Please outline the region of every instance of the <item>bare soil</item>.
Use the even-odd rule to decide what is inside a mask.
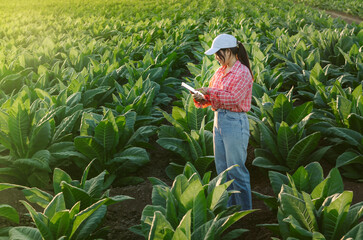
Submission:
[[[332,16],[334,18],[340,18],[342,19],[349,24],[352,24],[353,22],[357,24],[359,24],[363,21],[360,17],[351,15],[346,13],[334,10],[322,10],[324,11],[328,14]]]

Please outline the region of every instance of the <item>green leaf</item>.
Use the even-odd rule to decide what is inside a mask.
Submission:
[[[361,222],[353,228],[347,233],[344,236],[341,240],[359,239],[363,239],[363,222]]]
[[[308,192],[307,190],[306,192],[311,193],[314,188],[320,183],[324,180],[324,176],[323,169],[319,163],[317,162],[313,162],[309,164],[308,164],[305,168],[308,173],[309,181],[308,179],[310,188]]]
[[[0,204],[0,217],[3,217],[9,220],[18,224],[19,224],[19,216],[17,210],[11,206],[6,204]]]
[[[318,145],[319,140],[321,135],[320,132],[316,132],[302,139],[295,144],[289,153],[287,158],[286,161],[287,166],[291,169],[295,169],[298,166],[305,162],[307,158],[310,154]]]
[[[84,220],[79,226],[74,234],[75,239],[86,239],[96,230],[94,229],[98,229],[105,217],[107,211],[107,207],[104,205],[102,205]]]
[[[191,221],[192,210],[189,210],[183,217],[175,231],[172,239],[175,240],[187,240],[191,239],[191,225],[192,219]]]
[[[82,112],[83,111],[79,110],[75,112],[72,115],[67,117],[63,119],[61,123],[57,126],[56,130],[52,139],[52,142],[56,142],[69,133],[71,133]]]
[[[54,239],[54,238],[48,226],[49,224],[49,219],[44,215],[40,213],[37,213],[33,207],[31,205],[24,201],[20,200],[27,209],[29,212],[31,216],[39,231],[44,239],[48,239],[50,240]]]
[[[273,171],[269,171],[268,173],[271,184],[272,189],[276,197],[279,194],[282,186],[284,184],[288,185],[289,181],[286,175],[282,174],[278,172]]]
[[[312,112],[313,108],[313,103],[311,102],[307,102],[295,108],[294,108],[287,117],[286,121],[289,126],[290,126],[301,121]]]
[[[92,199],[90,195],[84,190],[71,185],[65,182],[61,182],[61,187],[64,197],[66,208],[69,209],[75,204],[80,201],[81,203],[81,210],[82,210],[88,207],[92,204]]]
[[[43,240],[42,236],[37,228],[27,227],[13,227],[9,232],[9,240]]]
[[[249,231],[250,230],[244,229],[236,229],[234,230],[233,230],[229,232],[222,237],[223,240],[231,240],[239,238],[242,234]]]
[[[106,120],[102,120],[96,127],[95,130],[95,134],[94,136],[96,141],[98,141],[102,146],[104,150],[103,154],[107,156],[113,149],[116,145],[115,139],[116,137],[116,131],[118,131],[118,129],[115,130],[111,122],[110,122]]]
[[[211,194],[208,195],[207,200],[207,205],[210,210],[215,210],[218,205],[218,203],[224,198],[222,198],[230,184],[232,184],[233,180],[231,180],[223,184],[217,186],[212,190]]]
[[[22,191],[28,201],[32,203],[36,203],[37,204],[43,208],[46,208],[49,203],[53,198],[54,197],[50,194],[37,188],[25,188],[27,189],[23,189]]]
[[[49,172],[51,172],[51,170],[49,166],[50,154],[51,153],[47,150],[41,150],[37,152],[30,158],[24,158],[18,159],[13,163],[21,167],[28,167]]]
[[[104,153],[103,148],[93,137],[85,136],[79,136],[74,138],[74,142],[76,149],[90,159],[92,159],[96,158],[101,161],[104,161],[104,157],[106,157],[102,154]]]
[[[83,173],[80,185],[81,188],[84,189],[88,176],[88,174],[90,170],[90,168],[92,164],[95,160],[92,160],[87,166],[84,170]]]
[[[75,215],[75,220],[74,220],[71,233],[69,237],[72,238],[75,233],[80,227],[83,222],[84,222],[96,211],[105,203],[106,199],[102,199],[82,211]],[[97,221],[96,219],[95,221]]]
[[[313,220],[310,215],[303,200],[289,194],[283,192],[279,194],[280,205],[281,209],[284,214],[284,216],[288,216],[290,215],[299,222],[300,225],[309,231],[313,232],[314,228]]]
[[[53,174],[53,183],[54,193],[57,194],[60,192],[61,192],[61,182],[64,181],[70,184],[72,181],[71,177],[64,171],[58,168],[55,168]]]
[[[16,148],[17,153],[19,157],[25,157],[27,151],[26,140],[29,134],[30,130],[30,118],[28,112],[24,109],[22,105],[19,104],[17,107],[17,112],[14,110],[9,113],[9,118],[8,122],[9,130],[9,136],[11,139]]]
[[[32,154],[40,150],[46,149],[48,146],[50,142],[52,136],[51,129],[51,125],[49,121],[49,120],[35,126],[30,137],[30,154]]]
[[[287,98],[284,94],[280,94],[276,99],[273,108],[273,112],[274,122],[278,122],[279,123],[283,121],[286,121],[287,116],[288,116],[292,109],[292,103],[289,102]]]
[[[290,169],[285,166],[279,165],[273,162],[266,158],[262,157],[258,157],[253,160],[252,165],[263,168],[279,171],[283,172],[290,171],[288,170]]]
[[[201,190],[196,196],[194,199],[193,206],[192,211],[193,209],[193,229],[196,229],[203,225],[207,220],[207,202],[205,197],[204,190]]]
[[[344,123],[345,126],[348,126],[348,119],[347,121],[348,116],[351,112],[352,104],[352,102],[344,97],[339,95],[337,98],[337,108],[341,124],[342,123]]]
[[[159,138],[156,142],[161,146],[166,149],[176,153],[180,155],[181,157],[185,158],[190,159],[189,147],[187,142],[181,139],[173,138]]]
[[[274,135],[271,131],[266,125],[262,124],[259,125],[259,126],[261,137],[261,147],[264,148],[268,148],[268,150],[270,150],[273,155],[273,156],[281,165],[283,159],[279,151],[278,150],[278,146]]]
[[[161,212],[157,211],[154,214],[153,220],[150,231],[149,238],[150,239],[170,239],[173,233],[174,232],[172,227],[165,217]]]
[[[192,180],[182,193],[180,197],[180,202],[183,206],[187,210],[192,208],[193,206],[194,199],[196,196],[195,194],[200,192],[203,188],[202,184],[199,178],[196,178],[196,180]]]
[[[338,168],[346,165],[353,164],[363,164],[363,155],[360,155],[355,152],[350,151],[346,151],[337,158],[336,163],[336,167]]]
[[[61,211],[55,212],[53,216],[50,220],[50,228],[52,232],[58,240],[59,240],[59,238],[66,235],[69,229],[72,218],[70,218],[70,214],[69,210],[63,210]]]
[[[63,193],[58,193],[51,201],[48,205],[44,210],[44,215],[48,217],[48,219],[52,219],[53,216],[58,212],[62,211],[66,209],[65,204]]]
[[[282,121],[279,128],[277,136],[277,141],[280,152],[283,158],[286,159],[288,155],[289,152],[295,144],[296,142],[296,137],[294,133],[286,123]]]
[[[322,231],[324,235],[327,239],[333,239],[340,238],[338,230],[341,224],[345,224],[344,221],[348,212],[353,196],[353,192],[346,191],[342,193],[335,195],[332,200],[330,204],[324,208],[322,215]]]

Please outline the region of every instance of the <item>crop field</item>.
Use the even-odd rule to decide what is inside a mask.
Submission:
[[[363,17],[363,1],[219,0],[19,0],[0,0],[0,240],[127,239],[203,240],[256,239],[363,239],[363,22],[357,21],[350,24],[339,18],[333,18],[318,8],[345,12],[359,18]],[[194,106],[192,96],[180,86],[183,81],[196,88],[206,86],[219,66],[214,57],[205,55],[215,37],[222,33],[232,34],[246,46],[254,76],[252,106],[249,113],[250,135],[246,166],[250,171],[253,194],[253,210],[243,211],[227,205],[230,181],[225,180],[227,171],[218,175],[215,170],[213,147],[213,112],[211,108],[199,109]]]

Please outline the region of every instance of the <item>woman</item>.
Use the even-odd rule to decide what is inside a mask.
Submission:
[[[215,162],[216,168],[218,174],[233,165],[237,164],[240,166],[234,168],[227,173],[227,180],[235,179],[229,188],[232,190],[237,190],[241,193],[232,194],[227,205],[240,205],[242,210],[247,210],[252,209],[252,202],[249,172],[245,165],[247,154],[247,149],[249,138],[249,124],[246,112],[250,111],[253,78],[247,53],[243,45],[234,36],[227,34],[221,34],[214,39],[211,48],[204,53],[208,55],[215,54],[215,57],[221,65],[212,77],[208,87],[198,89],[204,96],[193,94],[196,107],[203,108],[209,106],[215,111],[214,120],[213,138]]]

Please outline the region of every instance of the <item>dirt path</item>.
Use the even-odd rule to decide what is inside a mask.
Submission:
[[[352,24],[353,22],[357,24],[359,24],[363,21],[360,17],[351,15],[340,11],[332,10],[328,10],[316,8],[313,8],[319,11],[324,11],[332,17],[335,18],[340,18],[349,24]]]

